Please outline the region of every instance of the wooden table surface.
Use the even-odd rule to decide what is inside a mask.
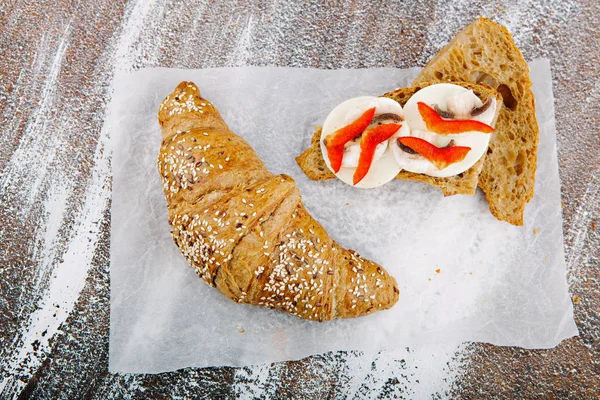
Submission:
[[[526,398],[587,399],[600,398],[600,88],[600,2],[562,0],[384,1],[182,1],[56,1],[0,0],[0,398],[145,398],[198,397],[221,398],[245,397],[266,398]],[[508,26],[527,61],[544,56],[552,63],[568,279],[580,335],[548,350],[529,350],[472,343],[464,345],[444,370],[439,389],[423,397],[414,364],[380,355],[377,363],[358,353],[330,353],[298,361],[243,368],[191,368],[151,376],[108,373],[109,279],[111,173],[107,132],[102,129],[115,71],[157,66],[191,68],[250,65],[331,68],[407,67],[423,65],[455,32],[482,14]]]

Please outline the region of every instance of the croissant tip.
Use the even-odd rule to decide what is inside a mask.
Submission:
[[[173,93],[174,94],[183,92],[184,93],[192,94],[200,96],[200,91],[198,87],[194,82],[190,81],[181,81],[175,89]]]
[[[286,174],[282,174],[278,175],[281,177],[283,183],[284,182],[289,182],[293,183],[295,182],[293,178],[290,176]]]
[[[189,88],[193,90],[196,89],[197,91],[198,87],[194,82],[190,81],[181,81],[178,85],[175,90],[184,90],[187,88]]]

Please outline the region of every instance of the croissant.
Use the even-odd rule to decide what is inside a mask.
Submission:
[[[305,319],[321,321],[361,316],[393,306],[398,301],[399,291],[396,282],[382,267],[352,251],[340,247],[308,212],[303,205],[300,193],[291,177],[270,173],[253,149],[240,137],[230,131],[213,104],[201,97],[198,87],[190,82],[182,82],[160,105],[158,117],[162,132],[162,144],[157,163],[168,205],[168,213],[174,241],[183,255],[203,280],[233,301],[280,310]]]

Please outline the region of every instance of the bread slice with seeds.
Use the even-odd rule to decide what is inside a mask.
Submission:
[[[474,194],[477,188],[478,178],[484,163],[485,155],[466,171],[455,176],[440,178],[404,171],[400,172],[395,179],[418,181],[438,187],[445,196],[460,194]],[[319,126],[313,134],[309,148],[296,158],[297,163],[309,178],[315,180],[322,180],[335,178],[334,174],[328,169],[323,158],[320,145],[321,130]],[[466,82],[453,82],[457,84],[471,90],[484,102],[488,97],[496,97],[496,104],[501,105],[501,96],[489,86],[481,84],[473,84]],[[400,88],[383,95],[396,101],[402,106],[418,91],[423,88],[429,86],[429,82],[409,88]],[[500,107],[497,108],[492,124],[494,125],[498,116]]]
[[[319,321],[360,316],[392,307],[398,300],[399,291],[395,280],[379,265],[339,246],[306,210],[294,181],[289,176],[270,173],[253,149],[240,137],[230,131],[213,104],[202,98],[196,84],[183,81],[161,104],[158,117],[163,139],[157,163],[167,201],[173,239],[183,255],[204,281],[235,302],[251,304],[284,311],[302,318]]]
[[[539,129],[536,119],[534,97],[532,92],[528,66],[507,29],[487,18],[479,18],[459,32],[423,69],[412,84],[417,85],[433,82],[447,82],[466,81],[474,83],[484,83],[493,87],[502,95],[504,104],[499,116],[494,137],[490,144],[489,148],[478,183],[486,195],[492,214],[497,218],[515,225],[523,225],[524,208],[534,195],[534,189]]]

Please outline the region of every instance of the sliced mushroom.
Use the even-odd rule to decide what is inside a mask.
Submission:
[[[488,97],[486,101],[483,103],[481,107],[476,107],[472,109],[469,115],[472,117],[478,116],[484,112],[491,106],[492,102],[492,98]]]
[[[381,125],[384,121],[388,121],[401,122],[404,120],[402,116],[392,113],[385,113],[376,116],[372,119],[371,124],[377,124]]]
[[[412,155],[416,154],[418,153],[411,148],[401,143],[399,139],[395,141],[396,142],[400,149],[405,152]]]
[[[409,154],[419,154],[411,148],[403,144],[398,140],[396,142],[401,150]],[[452,139],[446,146],[440,147],[443,148],[449,148],[455,146],[455,141]]]
[[[445,146],[442,148],[446,148],[453,147],[455,145],[455,141],[452,139],[453,140],[449,140],[451,141]]]
[[[389,121],[397,122],[401,122],[404,120],[402,116],[392,113],[385,113],[374,117],[368,126],[372,128],[375,126],[381,125]],[[353,138],[351,142],[348,142],[349,144],[359,142],[362,137],[362,132]]]
[[[453,119],[455,118],[455,114],[453,112],[449,111],[442,110],[437,104],[434,104],[433,107],[440,117],[447,119]]]
[[[492,102],[492,98],[490,97],[479,107],[474,107],[469,113],[466,117],[475,117],[483,113],[491,106]],[[454,113],[450,111],[442,110],[437,104],[433,104],[433,107],[440,117],[447,119],[455,119],[458,117]]]

